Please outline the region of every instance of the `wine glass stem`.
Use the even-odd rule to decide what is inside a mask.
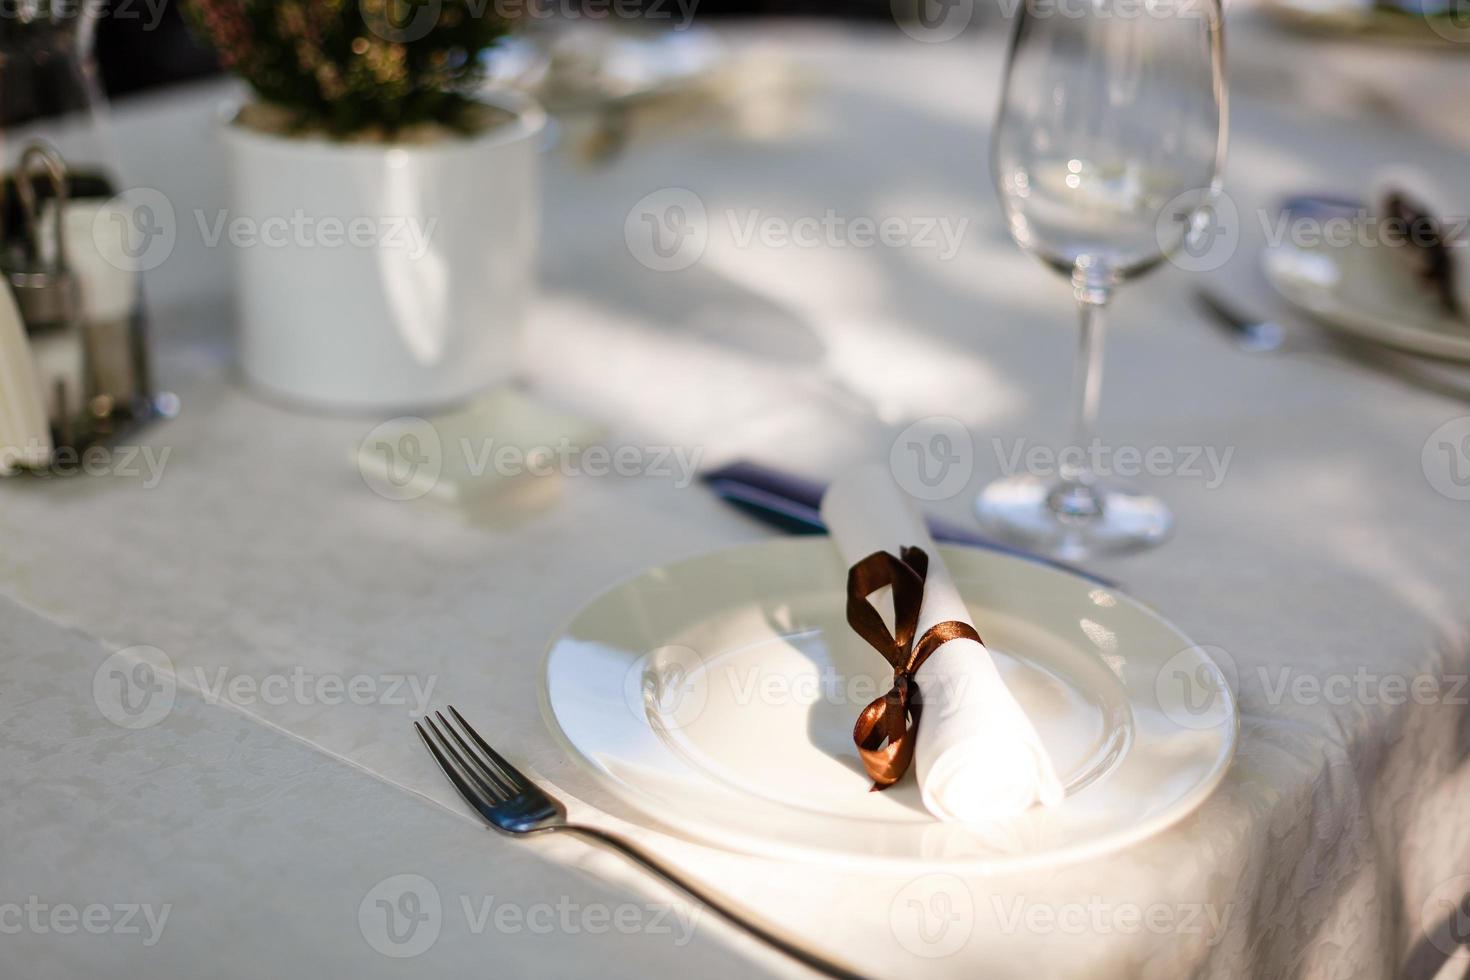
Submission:
[[[1073,522],[1097,518],[1102,512],[1103,501],[1087,461],[1097,417],[1102,376],[1102,363],[1106,305],[1110,297],[1109,289],[1090,285],[1078,285],[1075,290],[1079,311],[1079,341],[1074,381],[1074,443],[1071,451],[1063,454],[1063,461],[1059,469],[1060,482],[1050,495],[1049,504],[1059,518]]]

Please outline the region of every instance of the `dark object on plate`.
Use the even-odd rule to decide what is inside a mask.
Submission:
[[[1462,320],[1468,319],[1455,289],[1456,276],[1461,274],[1442,222],[1410,194],[1394,188],[1378,203],[1379,217],[1396,221],[1404,240],[1404,247],[1393,250],[1410,266],[1413,273],[1434,296],[1441,309],[1450,317]],[[1328,195],[1301,194],[1288,197],[1283,202],[1283,209],[1289,217],[1325,221],[1336,218],[1356,220],[1366,217],[1369,208],[1362,200]]]
[[[1403,254],[1410,260],[1415,276],[1435,294],[1443,310],[1452,317],[1463,318],[1464,314],[1455,289],[1455,278],[1458,272],[1442,223],[1425,207],[1404,191],[1395,188],[1386,194],[1382,206],[1384,218],[1400,223],[1407,238]]]

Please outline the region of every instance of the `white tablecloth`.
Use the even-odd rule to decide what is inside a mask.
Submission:
[[[459,510],[371,493],[349,458],[375,421],[295,415],[243,391],[230,376],[225,248],[204,249],[196,216],[225,206],[208,116],[222,88],[208,87],[124,105],[116,114],[128,182],[165,191],[178,215],[179,246],[150,279],[160,375],[183,398],[183,415],[148,432],[148,446],[169,453],[161,480],[122,476],[0,484],[0,973],[16,976],[625,976],[801,972],[715,922],[698,917],[672,893],[577,840],[512,841],[481,829],[411,735],[414,688],[461,705],[589,819],[624,831],[804,941],[879,976],[1370,977],[1394,974],[1470,868],[1467,694],[1395,706],[1386,678],[1461,677],[1470,671],[1468,506],[1436,491],[1420,455],[1432,431],[1466,413],[1463,381],[1398,358],[1334,344],[1297,322],[1292,352],[1263,358],[1232,350],[1190,306],[1191,277],[1167,269],[1123,290],[1115,307],[1102,430],[1109,446],[1207,447],[1232,456],[1218,487],[1189,474],[1139,479],[1174,506],[1179,532],[1159,551],[1093,564],[1235,665],[1243,717],[1237,761],[1211,800],[1172,830],[1103,862],[1016,877],[846,876],[711,850],[645,831],[554,744],[536,707],[545,641],[596,591],[649,565],[770,534],[704,492],[661,477],[567,477],[556,500]],[[731,33],[731,44],[785,60],[797,77],[785,127],[755,139],[715,125],[644,135],[602,170],[547,156],[541,299],[530,322],[532,389],[611,425],[610,444],[699,450],[705,463],[744,454],[818,475],[887,450],[896,431],[926,415],[956,416],[974,433],[974,470],[966,489],[933,508],[964,520],[972,493],[1002,467],[991,440],[1061,440],[1074,327],[1064,285],[1008,242],[988,183],[985,143],[1002,59],[1000,34],[924,45],[893,31],[788,26]],[[1470,68],[1411,52],[1289,41],[1248,28],[1233,39],[1230,191],[1244,218],[1240,249],[1211,279],[1268,309],[1255,269],[1263,233],[1255,212],[1296,189],[1355,191],[1374,166],[1407,156],[1449,178],[1470,139],[1420,111],[1411,94]],[[739,247],[726,215],[821,216],[968,217],[962,250]],[[711,216],[706,255],[683,273],[649,271],[624,246],[625,217],[644,195],[673,186],[694,191]],[[154,725],[132,730],[107,719],[93,685],[117,682],[108,655],[143,644],[164,652],[173,707]],[[121,928],[126,905],[170,910],[156,935]],[[95,936],[53,909],[98,905]],[[329,684],[358,677],[375,687],[362,705]]]

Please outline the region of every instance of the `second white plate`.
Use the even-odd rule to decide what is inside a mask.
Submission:
[[[1281,296],[1324,324],[1369,341],[1416,354],[1452,361],[1470,362],[1470,325],[1445,315],[1430,296],[1393,267],[1383,248],[1369,249],[1358,246],[1301,248],[1284,244],[1266,250],[1262,260],[1264,275]]]
[[[937,821],[923,808],[911,776],[886,792],[872,793],[851,740],[852,723],[865,703],[887,690],[892,675],[882,658],[849,630],[844,617],[845,570],[826,537],[779,539],[705,555],[651,571],[615,587],[588,605],[553,643],[547,658],[543,704],[549,723],[581,762],[612,790],[667,831],[742,852],[833,863],[963,868],[976,873],[1080,859],[1114,850],[1166,827],[1195,808],[1222,778],[1234,750],[1237,723],[1234,698],[1212,658],[1171,625],[1124,595],[1051,568],[978,549],[943,548],[943,554],[1008,682],[1052,753],[1068,792],[1061,805],[1033,809],[1015,820],[977,828]]]

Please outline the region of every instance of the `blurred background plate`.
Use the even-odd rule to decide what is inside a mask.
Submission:
[[[1463,12],[1456,14],[1453,3],[1444,3],[1437,0],[1408,0],[1404,2],[1349,0],[1259,0],[1258,7],[1274,20],[1284,26],[1305,32],[1329,35],[1353,35],[1376,41],[1428,44],[1446,47],[1470,37],[1470,23]]]
[[[1470,324],[1444,314],[1430,292],[1416,288],[1383,259],[1382,250],[1355,244],[1337,247],[1300,247],[1284,244],[1268,249],[1262,256],[1263,271],[1272,287],[1290,303],[1326,325],[1363,339],[1420,355],[1461,362],[1470,362]]]

